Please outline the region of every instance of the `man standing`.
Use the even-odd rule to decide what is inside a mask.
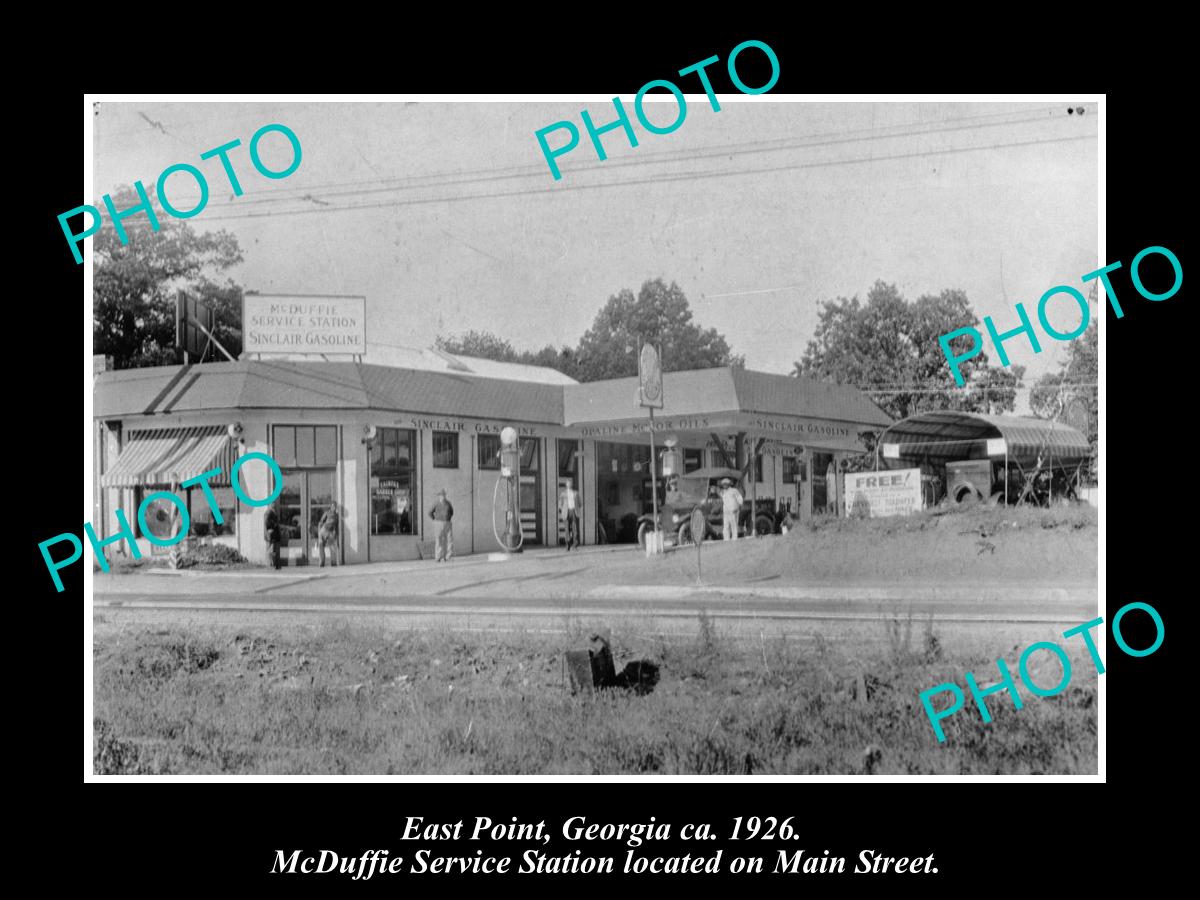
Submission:
[[[573,483],[572,479],[566,479],[559,501],[559,509],[566,519],[567,542],[567,551],[571,550],[573,546],[578,547],[581,543],[579,534],[579,519],[578,515],[580,503],[578,492],[573,489]]]
[[[338,513],[335,506],[331,505],[323,514],[318,525],[318,539],[320,559],[320,567],[324,567],[325,561],[326,548],[330,546],[330,557],[331,565],[336,565],[339,526]]]
[[[731,479],[727,478],[721,480],[721,495],[723,510],[723,540],[736,540],[738,536],[738,518],[744,498],[734,485]]]
[[[435,521],[435,562],[449,561],[453,553],[452,516],[454,512],[452,504],[447,500],[447,493],[445,489],[441,489],[438,493],[436,502],[430,511],[430,518]]]
[[[831,459],[826,471],[826,511],[836,516],[838,513],[838,474],[836,461]]]
[[[274,503],[267,510],[264,525],[264,537],[268,545],[270,564],[277,570],[281,569],[280,558],[280,542],[281,538],[278,514]]]

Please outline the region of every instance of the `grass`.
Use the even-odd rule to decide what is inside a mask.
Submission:
[[[920,643],[914,646],[912,617],[885,622],[875,650],[844,652],[820,635],[731,638],[703,612],[693,636],[667,638],[614,627],[610,635],[618,669],[635,657],[661,664],[662,681],[648,697],[619,692],[572,696],[564,685],[562,651],[585,646],[596,629],[574,618],[565,622],[566,634],[486,634],[446,631],[386,631],[339,621],[317,627],[297,625],[239,631],[231,626],[173,626],[158,630],[96,618],[94,767],[99,774],[225,773],[230,774],[1084,774],[1096,772],[1096,680],[1083,652],[1070,687],[1054,699],[1026,696],[1020,712],[1001,694],[988,699],[995,720],[984,726],[971,703],[943,722],[948,741],[938,744],[918,698],[920,691],[974,670],[983,686],[995,680],[996,635],[982,635],[978,651],[948,650],[932,619],[922,622]],[[1005,654],[1015,672],[1015,647]]]

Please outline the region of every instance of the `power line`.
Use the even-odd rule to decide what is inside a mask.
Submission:
[[[477,200],[507,199],[524,196],[531,196],[618,187],[640,186],[693,180],[723,178],[788,171],[911,159],[933,156],[945,156],[960,153],[995,150],[1093,139],[1096,135],[1078,135],[1014,142],[1003,142],[985,146],[950,148],[851,159],[792,164],[728,171],[697,171],[667,174],[658,177],[610,181],[587,184],[557,185],[545,188],[424,198],[400,199],[370,203],[265,212],[251,212],[240,215],[206,216],[205,222],[351,211]],[[149,223],[133,222],[124,225],[125,229],[149,227]]]
[[[874,129],[827,133],[800,140],[789,138],[721,145],[683,151],[650,151],[633,158],[612,160],[571,168],[571,175],[577,175],[595,171],[609,172],[622,168],[792,150],[933,134],[1030,123],[1043,120],[1042,114],[1003,122],[986,122],[935,127],[922,126],[887,134],[881,132],[902,126],[884,126]],[[320,198],[366,195],[418,188],[451,186],[545,176],[545,166],[535,164],[497,169],[482,169],[443,175],[437,173],[337,184],[298,185],[266,192],[259,192],[247,201],[233,200],[210,204],[212,208],[234,207],[245,208],[260,204],[319,199],[311,195],[320,194]],[[380,186],[381,182],[444,178],[444,180],[417,185]],[[327,190],[323,188],[350,187],[365,183],[372,186],[349,190]],[[1007,112],[1001,115],[1012,116],[1017,113]]]
[[[681,161],[748,152],[760,152],[877,139],[884,139],[1013,124],[1026,124],[1055,116],[1056,107],[1013,110],[943,119],[937,122],[923,123],[909,123],[871,128],[824,132],[809,136],[798,143],[793,137],[762,141],[712,145],[691,150],[640,151],[636,160],[610,160],[602,167],[606,170],[633,164]],[[255,199],[261,202],[280,202],[275,195],[313,192],[333,188],[371,185],[378,191],[381,183],[410,181],[415,179],[448,178],[453,182],[465,176],[486,176],[496,178],[522,177],[517,172],[543,176],[547,170],[540,164],[524,164],[498,168],[481,168],[469,170],[453,170],[380,179],[357,180],[282,187],[264,192],[258,191]],[[600,162],[589,166],[571,168],[574,174],[602,168]],[[139,129],[137,133],[154,133],[157,129]],[[903,129],[894,134],[883,134],[890,129]],[[990,121],[1019,116],[1010,121]],[[978,123],[958,126],[954,123]]]

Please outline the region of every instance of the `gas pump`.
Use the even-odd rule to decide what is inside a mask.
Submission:
[[[500,474],[497,480],[493,501],[493,530],[499,544],[504,551],[510,553],[522,552],[523,536],[520,526],[519,505],[520,452],[517,431],[509,426],[501,430],[500,469]],[[502,536],[496,529],[495,514],[501,482],[505,485],[505,529]]]
[[[677,438],[673,435],[665,438],[666,449],[661,453],[662,475],[669,489],[672,479],[682,474],[683,468],[682,452],[677,447]]]

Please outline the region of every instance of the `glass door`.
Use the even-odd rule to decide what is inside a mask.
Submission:
[[[334,503],[334,470],[330,469],[283,471],[283,487],[278,502],[281,541],[280,556],[283,563],[300,566],[319,562],[318,525],[323,515]]]
[[[280,562],[289,565],[299,564],[299,558],[304,556],[304,485],[305,479],[303,471],[283,471],[283,487],[277,502],[280,536]]]
[[[334,470],[311,470],[306,473],[307,514],[308,530],[308,563],[319,563],[319,544],[318,529],[321,519],[334,503]]]

